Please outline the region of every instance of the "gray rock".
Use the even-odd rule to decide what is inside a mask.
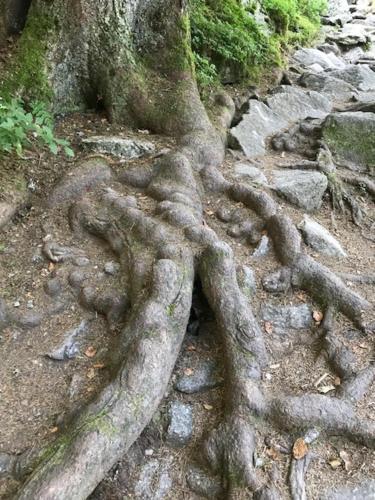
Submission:
[[[321,138],[321,132],[323,120],[307,118],[293,125],[288,129],[277,134],[272,138],[271,143],[272,147],[277,151],[286,151],[295,153],[314,159],[316,158],[317,152],[320,145],[319,142]]]
[[[287,126],[288,123],[285,118],[280,116],[263,103],[255,100],[249,100],[249,111],[244,114],[241,122],[230,130],[231,141],[235,146],[240,147],[248,158],[252,158],[266,154],[266,138]]]
[[[333,77],[326,73],[321,74],[309,73],[303,74],[298,83],[303,86],[322,93],[322,94],[327,95],[330,100],[336,103],[350,101],[354,99],[352,98],[359,95],[355,87],[341,79]]]
[[[316,64],[320,65],[324,69],[342,69],[346,66],[344,61],[333,53],[332,52],[328,53],[322,51],[314,48],[303,48],[296,51],[293,56],[293,59],[302,66],[309,69],[312,65]]]
[[[187,483],[191,490],[195,493],[206,497],[211,499],[219,497],[223,493],[221,481],[218,477],[212,477],[207,474],[201,469],[192,466],[188,471],[186,477]]]
[[[338,489],[331,490],[323,494],[320,498],[320,500],[375,500],[375,480],[371,479],[362,482],[356,486],[352,487],[336,488]]]
[[[304,219],[298,226],[302,233],[305,241],[311,248],[322,254],[338,257],[346,257],[347,255],[340,244],[332,235],[329,231],[317,222],[305,215]]]
[[[327,39],[335,42],[340,45],[343,45],[347,47],[356,46],[360,44],[364,45],[371,41],[371,39],[367,25],[350,23],[351,24],[345,24],[341,30],[335,30],[331,33],[327,33]]]
[[[323,129],[323,138],[332,153],[335,163],[341,166],[347,167],[353,170],[364,172],[373,172],[375,165],[375,113],[367,112],[343,112],[341,113],[333,113],[326,119]]]
[[[328,182],[326,176],[319,172],[313,172],[301,170],[286,170],[273,172],[274,178],[274,188],[277,193],[293,204],[308,211],[312,211],[317,209],[321,206],[322,198],[328,186]]]
[[[327,9],[327,15],[329,16],[333,16],[338,15],[344,13],[350,13],[348,1],[346,0],[331,0],[328,2]]]
[[[306,304],[295,306],[278,306],[265,303],[262,304],[260,312],[262,320],[272,323],[273,332],[281,334],[291,329],[295,330],[308,329],[313,325],[312,309]]]
[[[332,109],[332,103],[326,96],[314,91],[305,90],[297,87],[287,86],[282,86],[275,89],[274,94],[267,98],[267,103],[273,112],[281,116],[289,123],[295,122],[307,118],[325,118]]]
[[[72,171],[65,174],[60,183],[56,186],[48,200],[48,205],[51,207],[58,206],[77,199],[83,194],[92,189],[96,186],[103,182],[109,181],[112,177],[112,172],[106,161],[100,158],[91,158],[93,159],[86,160],[80,165],[75,167]]]
[[[53,360],[60,361],[71,359],[74,359],[79,353],[79,344],[77,341],[77,337],[82,333],[86,332],[88,326],[87,321],[83,320],[77,327],[67,333],[63,342],[61,345],[51,352],[47,354],[47,357]]]
[[[216,363],[212,361],[203,361],[194,371],[194,372],[191,376],[183,375],[177,380],[175,387],[179,392],[190,394],[206,391],[216,387],[222,384],[223,380],[220,374]]]
[[[84,148],[93,151],[104,154],[109,154],[124,159],[129,159],[138,158],[147,154],[154,152],[155,148],[154,144],[148,141],[144,141],[113,136],[93,136],[82,140],[82,144]]]
[[[169,471],[170,464],[170,460],[163,463],[155,459],[153,459],[148,461],[142,466],[137,483],[134,488],[135,497],[144,500],[159,500],[165,498],[172,487],[172,482]]]
[[[181,447],[186,445],[191,438],[193,430],[193,418],[192,409],[190,405],[182,403],[178,401],[175,401],[170,404],[169,411],[169,422],[166,437],[169,444],[175,447]]]
[[[73,259],[73,264],[78,267],[85,267],[89,265],[90,263],[89,259],[88,258],[83,256],[80,256]]]
[[[105,273],[109,275],[115,275],[119,272],[120,268],[120,264],[112,261],[110,261],[105,263],[104,268]]]
[[[234,172],[236,176],[244,180],[245,182],[248,181],[255,184],[266,185],[268,184],[268,180],[262,171],[258,168],[248,163],[239,162],[234,167]]]
[[[368,65],[357,65],[353,66],[349,66],[345,69],[330,72],[330,76],[343,80],[348,83],[354,86],[357,90],[362,91],[375,91],[375,72],[370,69]]]
[[[240,287],[245,296],[251,297],[255,294],[256,290],[256,283],[255,274],[253,270],[247,266],[243,265],[239,265],[237,268],[237,279]]]
[[[252,256],[254,258],[258,258],[266,256],[269,252],[270,248],[270,242],[269,238],[265,235],[262,235],[261,239],[257,247],[253,253]]]

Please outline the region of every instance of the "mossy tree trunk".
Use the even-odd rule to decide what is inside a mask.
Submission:
[[[113,120],[152,129],[182,134],[200,124],[203,128],[207,127],[207,120],[196,89],[190,42],[189,19],[185,0],[58,0],[51,2],[44,0],[33,0],[26,25],[17,47],[10,73],[4,83],[4,92],[10,94],[19,93],[27,97],[51,102],[55,114],[64,114],[74,110],[95,107],[98,103],[105,107]]]

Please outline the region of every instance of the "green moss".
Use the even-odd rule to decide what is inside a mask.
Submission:
[[[291,46],[309,43],[316,37],[320,26],[320,15],[326,6],[326,0],[267,0],[240,2],[236,0],[192,0],[191,11],[192,46],[194,51],[198,82],[201,87],[212,86],[229,73],[231,78],[238,81],[250,79],[256,82],[256,77],[271,66],[279,66],[283,64],[283,55]],[[268,17],[268,24],[258,24],[255,19],[254,14],[259,6]]]
[[[0,91],[0,95],[6,99],[19,95],[30,100],[37,100],[43,102],[50,102],[52,97],[52,91],[48,79],[48,69],[46,66],[46,53],[48,49],[48,42],[51,38],[46,35],[54,30],[53,18],[31,14],[28,19],[22,35],[19,40],[11,60],[9,69],[2,84]]]

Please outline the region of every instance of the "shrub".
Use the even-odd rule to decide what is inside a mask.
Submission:
[[[56,137],[53,132],[53,119],[43,103],[37,102],[31,103],[28,111],[21,99],[2,100],[0,97],[0,152],[10,153],[14,151],[21,156],[24,147],[33,145],[34,144],[47,146],[52,153],[56,154],[62,149],[67,156],[74,156],[74,152],[69,146],[68,141]]]

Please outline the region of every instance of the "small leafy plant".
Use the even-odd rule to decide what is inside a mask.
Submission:
[[[58,138],[54,135],[53,128],[53,119],[43,103],[39,102],[32,102],[27,110],[23,100],[14,98],[6,101],[0,98],[0,152],[10,153],[14,151],[21,156],[24,148],[34,144],[47,146],[52,153],[55,154],[62,150],[67,156],[73,157],[74,153],[67,140]]]

